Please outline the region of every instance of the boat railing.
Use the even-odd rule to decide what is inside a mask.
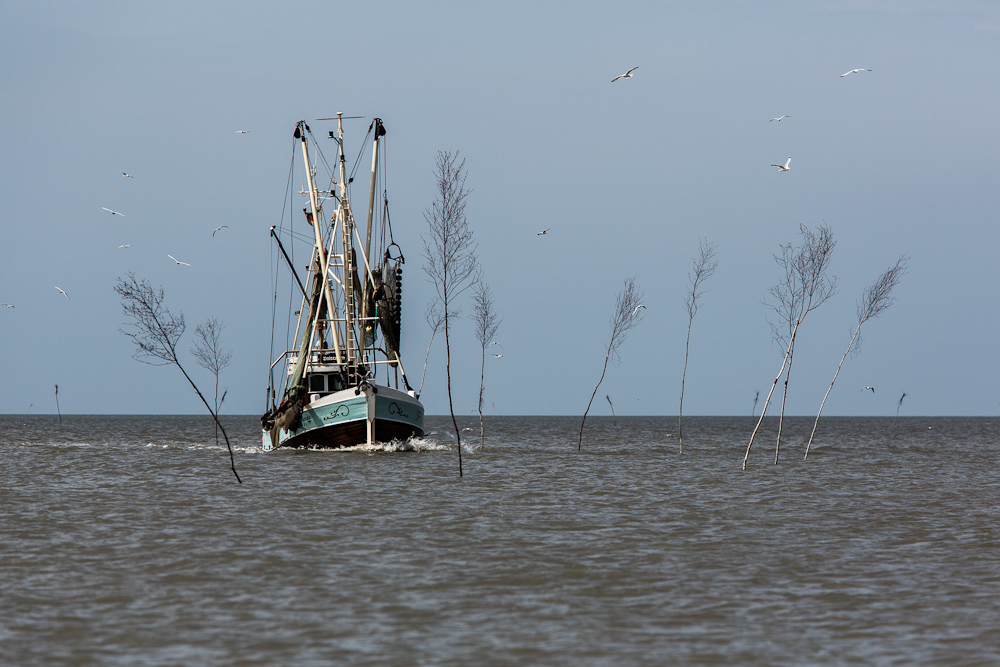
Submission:
[[[307,367],[311,369],[315,367],[330,366],[337,365],[335,360],[336,350],[324,348],[321,350],[313,350]],[[286,360],[287,374],[291,374],[298,360],[299,350],[290,349],[283,352],[273,361],[268,370],[273,373],[275,367]],[[383,359],[376,358],[370,361],[366,361],[365,364],[390,365],[395,364],[397,360]],[[366,348],[367,351],[373,348]]]

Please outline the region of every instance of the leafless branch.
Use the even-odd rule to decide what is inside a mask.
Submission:
[[[146,280],[137,280],[133,272],[129,272],[126,278],[119,277],[114,287],[122,302],[123,313],[130,322],[127,329],[120,330],[135,343],[137,350],[133,357],[140,361],[154,365],[175,365],[182,373],[212,416],[226,442],[230,457],[232,471],[238,482],[242,482],[236,470],[231,445],[216,412],[183,367],[177,356],[177,344],[185,329],[183,314],[173,315],[163,304],[164,295],[162,287],[154,289]]]
[[[466,175],[463,160],[458,161],[458,152],[439,151],[436,160],[437,197],[430,208],[423,213],[428,226],[428,234],[422,237],[424,243],[425,271],[434,287],[443,320],[446,348],[446,371],[449,406],[455,431],[459,458],[459,472],[462,477],[461,435],[454,412],[450,368],[450,321],[460,316],[460,308],[457,300],[475,281],[478,266],[474,236],[465,214],[466,201],[470,192],[465,187]]]
[[[904,390],[898,402],[897,406],[897,410],[890,430],[894,433],[895,426],[898,419],[899,414],[901,406],[907,394]]]
[[[186,328],[183,314],[174,315],[163,305],[164,293],[162,287],[154,289],[146,280],[138,281],[132,272],[128,272],[127,278],[119,278],[114,288],[122,300],[123,314],[133,322],[128,330],[119,329],[136,344],[136,352],[132,355],[136,360],[152,365],[161,365],[178,364],[176,349],[177,343]]]
[[[598,389],[605,376],[608,364],[612,357],[616,356],[628,333],[632,329],[642,320],[642,292],[637,286],[634,278],[628,278],[625,282],[623,289],[618,293],[614,315],[610,318],[611,334],[601,376],[593,392],[582,419],[581,424],[578,445],[578,451],[582,450],[582,437],[586,418]]]
[[[485,363],[487,347],[494,338],[502,321],[495,309],[493,293],[491,287],[480,277],[476,282],[473,295],[475,335],[481,346],[482,357],[481,362],[481,374],[478,405],[481,435],[481,447],[485,446],[484,424],[482,410],[484,387]]]
[[[221,335],[224,325],[212,316],[204,323],[196,326],[195,334],[196,340],[191,352],[198,364],[213,374],[214,378],[214,412],[218,415],[221,404],[218,393],[220,372],[230,364],[232,356],[232,352],[224,348],[221,343]],[[218,428],[216,424],[216,442],[218,442]]]
[[[863,324],[884,312],[893,302],[892,292],[906,271],[907,255],[903,254],[899,258],[894,266],[890,267],[879,276],[864,292],[862,298],[858,303],[857,310],[858,321],[852,338],[840,362],[822,401],[809,438],[803,459],[807,458],[826,400],[830,394],[844,362],[853,349],[858,351],[861,340],[860,331]]]
[[[191,351],[197,363],[217,377],[223,369],[231,363],[232,352],[223,348],[221,344],[221,333],[225,326],[212,316],[205,323],[197,325],[195,331],[196,341]]]
[[[795,339],[800,326],[809,313],[824,303],[836,293],[836,277],[827,275],[836,243],[831,229],[825,223],[815,232],[800,223],[801,245],[782,244],[780,255],[773,256],[784,274],[783,280],[770,289],[771,300],[764,303],[777,315],[777,320],[769,320],[776,340],[784,344],[785,352],[782,367],[766,399],[759,419],[750,439],[743,463],[744,470],[753,441],[765,414],[775,387],[783,372],[785,376],[775,453],[775,462],[777,464],[789,381],[794,354]],[[783,332],[786,326],[788,333]]]
[[[716,245],[702,238],[699,243],[699,257],[692,262],[692,270],[688,275],[688,291],[685,299],[685,303],[689,317],[685,349],[685,357],[682,375],[682,385],[680,398],[678,422],[679,452],[683,453],[683,433],[682,426],[683,404],[689,355],[690,336],[694,317],[698,310],[700,297],[704,294],[703,283],[713,275],[718,265],[714,258],[717,252]]]
[[[420,384],[417,394],[418,398],[422,392],[429,357],[429,353],[434,339],[437,333],[443,325],[443,316],[437,308],[436,302],[429,304],[425,313],[425,318],[432,331],[425,355],[425,360]]]

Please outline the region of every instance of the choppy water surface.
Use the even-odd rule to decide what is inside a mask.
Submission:
[[[201,417],[81,417],[3,416],[0,424],[0,662],[15,665],[324,665],[328,664],[503,665],[819,664],[1000,665],[1000,418],[937,418],[825,419],[807,462],[801,458],[811,419],[791,419],[780,465],[773,465],[773,430],[760,435],[745,473],[739,468],[752,425],[749,417],[685,419],[685,453],[678,455],[675,418],[588,418],[582,453],[576,452],[578,418],[490,418],[485,448],[464,449],[465,477],[459,480],[454,442],[443,434],[451,420],[429,417],[427,430],[440,432],[399,452],[261,452],[256,418],[228,418],[243,486],[236,484],[208,419]]]

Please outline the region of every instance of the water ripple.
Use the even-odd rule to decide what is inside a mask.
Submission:
[[[824,420],[807,462],[801,456],[811,420],[791,419],[780,465],[773,463],[774,425],[767,423],[745,473],[739,469],[751,425],[748,418],[691,418],[685,422],[685,453],[677,454],[674,420],[663,418],[588,419],[582,452],[576,452],[577,418],[489,418],[485,445],[477,436],[462,438],[466,477],[459,479],[449,419],[430,418],[425,439],[342,452],[262,451],[255,418],[233,417],[225,422],[245,485],[234,484],[224,443],[216,444],[213,424],[203,417],[92,417],[0,416],[3,520],[0,524],[0,662],[21,665],[497,664],[602,665],[1000,664],[1000,532],[995,521],[1000,512],[999,419],[845,419]]]

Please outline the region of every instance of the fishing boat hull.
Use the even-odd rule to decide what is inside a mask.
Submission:
[[[338,449],[378,442],[388,442],[423,436],[424,414],[423,407],[414,396],[383,386],[369,385],[363,388],[350,389],[315,398],[304,406],[298,426],[290,431],[279,427],[276,439],[269,430],[263,432],[262,445],[265,452],[278,448]]]

